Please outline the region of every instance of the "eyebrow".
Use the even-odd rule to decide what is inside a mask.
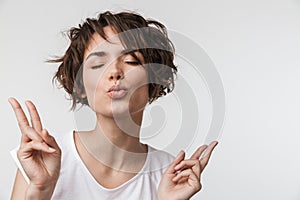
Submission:
[[[102,51],[98,51],[100,52],[93,52],[87,56],[89,57],[86,58],[86,62],[90,57],[95,56],[102,57],[106,55],[106,53]]]
[[[86,62],[90,57],[94,56],[103,57],[106,55],[107,55],[107,53],[103,51],[98,51],[100,52],[93,52],[90,54],[88,56],[85,60]],[[138,50],[123,49],[125,50],[122,50],[120,54],[123,55],[129,54]]]

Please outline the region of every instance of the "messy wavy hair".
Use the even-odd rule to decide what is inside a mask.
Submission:
[[[107,37],[104,32],[104,27],[109,26],[117,33],[123,46],[130,51],[132,56],[139,61],[134,52],[140,52],[144,59],[148,77],[149,88],[148,92],[149,96],[148,102],[151,103],[158,98],[171,92],[174,88],[174,79],[177,72],[177,68],[174,63],[174,47],[171,41],[169,40],[165,26],[159,22],[151,19],[146,19],[137,13],[127,12],[114,13],[108,11],[99,14],[97,18],[88,18],[81,24],[77,27],[72,27],[67,34],[70,40],[70,44],[64,55],[47,61],[49,62],[60,63],[59,67],[52,80],[53,84],[56,80],[63,89],[69,94],[72,101],[72,105],[70,110],[75,110],[77,102],[83,105],[88,105],[87,97],[82,95],[85,93],[82,77],[82,66],[84,59],[84,53],[94,33],[97,33],[107,41]]]

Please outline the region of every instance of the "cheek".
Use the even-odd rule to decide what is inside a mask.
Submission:
[[[99,91],[100,91],[104,90],[104,87],[102,83],[103,82],[102,77],[102,73],[93,71],[88,71],[83,73],[83,81],[85,90],[88,100],[89,104],[92,105],[95,103],[95,95],[100,94]]]
[[[129,109],[131,113],[136,113],[136,112],[144,110],[145,106],[147,105],[148,99],[148,85],[144,85],[136,89],[130,98],[129,103]]]
[[[133,88],[135,88],[131,97],[130,98],[130,110],[139,110],[144,108],[148,101],[148,82],[147,73],[145,69],[143,68],[138,68],[140,69],[136,69],[130,73],[129,73],[127,78],[129,79],[132,84]]]
[[[127,73],[127,80],[130,81],[131,85],[137,88],[139,88],[143,86],[148,85],[148,81],[147,72],[143,67],[139,67],[131,70]]]

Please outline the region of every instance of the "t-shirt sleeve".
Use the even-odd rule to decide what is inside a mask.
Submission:
[[[30,180],[26,174],[17,156],[17,152],[19,148],[19,146],[14,149],[10,151],[10,153],[18,168],[22,174],[25,180],[29,185],[30,181]]]

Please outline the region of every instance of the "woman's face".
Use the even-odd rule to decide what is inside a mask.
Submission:
[[[145,106],[148,100],[148,85],[147,72],[143,66],[132,56],[123,52],[125,49],[116,33],[109,26],[104,28],[104,31],[108,38],[109,42],[104,39],[97,33],[94,34],[87,47],[84,54],[83,77],[85,92],[84,96],[87,97],[90,108],[94,110],[98,116],[98,114],[111,117],[119,117],[131,115],[137,113],[143,112]],[[135,54],[143,64],[144,62],[143,56],[139,52],[135,52]]]

